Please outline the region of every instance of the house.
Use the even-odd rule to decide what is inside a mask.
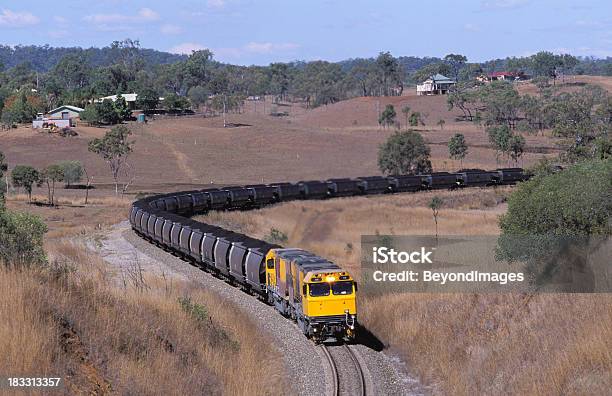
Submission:
[[[135,93],[131,93],[129,94],[121,94],[121,95],[125,100],[128,106],[129,111],[130,110],[136,110],[136,106],[137,96],[139,96]],[[109,96],[103,97],[94,101],[98,103],[105,101],[103,100],[110,100],[113,102],[117,101],[118,96],[116,95],[113,95]]]
[[[417,89],[417,95],[429,95],[446,94],[450,88],[454,86],[456,83],[455,81],[447,77],[440,74],[436,74],[431,76],[421,84],[417,84],[416,91]]]
[[[528,78],[522,71],[515,72],[501,71],[498,72],[494,72],[486,74],[488,75],[479,76],[477,79],[482,82],[501,81],[515,81],[524,80]]]
[[[75,118],[79,117],[80,113],[84,111],[84,109],[74,106],[64,105],[52,110],[48,112],[48,118],[53,119],[68,119]]]

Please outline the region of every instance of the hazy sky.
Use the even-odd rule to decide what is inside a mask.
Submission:
[[[543,50],[601,57],[612,56],[612,0],[565,1],[561,0],[459,0],[455,1],[363,0],[281,0],[93,0],[87,1],[65,0],[0,0],[0,42],[5,45],[28,44],[48,44],[52,46],[102,46],[127,37],[140,39],[142,46],[171,52],[190,53],[191,49],[210,48],[218,60],[240,64],[267,64],[272,61],[306,60],[321,59],[334,61],[354,57],[374,56],[381,51],[391,51],[393,55],[442,56],[450,52],[466,54],[471,61],[480,61],[497,57],[528,55]]]

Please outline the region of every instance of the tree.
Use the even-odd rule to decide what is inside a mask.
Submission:
[[[439,197],[438,196],[434,196],[428,204],[428,206],[432,211],[433,216],[435,224],[435,228],[436,240],[438,237],[438,220],[439,210],[443,204],[443,200]]]
[[[453,76],[455,81],[459,81],[459,74],[461,70],[465,65],[467,61],[467,57],[463,55],[457,54],[449,54],[444,57],[444,61],[450,66],[451,70]]]
[[[55,186],[56,182],[60,182],[64,180],[64,173],[62,167],[57,164],[53,164],[55,165],[50,165],[42,170],[40,173],[40,177],[38,183],[39,187],[43,183],[47,184],[48,192],[48,201],[49,205],[54,206]]]
[[[92,125],[99,125],[102,120],[99,113],[97,104],[88,104],[85,108],[80,114],[80,119]]]
[[[450,75],[452,71],[449,65],[445,63],[432,63],[423,67],[417,71],[413,73],[411,77],[412,81],[418,84],[422,83],[424,81],[433,75],[438,74],[446,75],[446,76]]]
[[[401,110],[404,115],[405,119],[405,123],[406,129],[408,126],[408,119],[410,114],[410,110],[411,110],[410,106],[406,105],[404,106],[403,106]]]
[[[119,123],[120,119],[119,115],[112,100],[106,99],[99,103],[96,104],[97,111],[99,118],[102,123],[113,125]]]
[[[609,218],[612,211],[612,190],[609,185],[612,178],[612,160],[591,160],[585,161],[559,172],[537,175],[526,182],[520,183],[518,187],[508,198],[508,210],[500,219],[499,223],[501,230],[496,253],[497,259],[526,262],[526,271],[531,274],[538,284],[552,274],[561,273],[567,265],[566,256],[571,255],[572,251],[581,249],[585,238],[612,235],[612,223]],[[582,267],[582,272],[589,269]]]
[[[176,112],[183,113],[190,105],[188,99],[182,96],[171,93],[164,98],[164,106],[168,112]]]
[[[378,156],[378,164],[381,171],[386,174],[409,174],[426,173],[431,171],[430,150],[419,133],[412,131],[405,131],[403,132],[397,132],[390,136],[385,143],[380,146]]]
[[[84,169],[82,165],[79,161],[64,161],[57,164],[61,167],[63,174],[63,179],[67,187],[69,187],[73,184],[81,181],[84,173]]]
[[[197,108],[199,108],[207,103],[209,95],[209,93],[207,89],[201,86],[196,86],[189,89],[188,96],[192,104]]]
[[[378,121],[380,125],[384,126],[382,127],[387,127],[395,124],[396,112],[393,105],[389,104],[387,104],[384,110],[381,114]]]
[[[412,126],[418,126],[419,124],[424,125],[425,125],[422,116],[420,112],[414,112],[410,115],[409,120],[409,125]]]
[[[43,246],[43,238],[44,234],[47,230],[46,226],[39,217],[28,213],[0,211],[0,261],[6,265],[18,268],[26,267],[31,265],[38,266],[46,264],[47,261]]]
[[[499,153],[506,154],[509,152],[510,144],[510,140],[512,136],[512,133],[510,129],[507,125],[502,125],[500,126],[496,126],[488,127],[487,131],[489,138],[490,143],[492,144],[496,151],[496,160],[499,160]]]
[[[508,151],[511,158],[517,163],[519,158],[521,157],[524,151],[525,145],[525,138],[521,135],[512,135],[508,143]]]
[[[402,70],[396,58],[395,58],[388,52],[380,52],[375,62],[379,75],[379,79],[381,86],[381,90],[380,94],[383,96],[389,96],[392,92],[392,88],[399,87],[399,91],[398,94],[401,95],[403,88],[403,84],[401,76],[402,74]]]
[[[159,94],[155,90],[148,88],[139,93],[137,99],[137,104],[146,114],[151,112],[157,109],[159,102]]]
[[[2,212],[5,206],[5,195],[6,189],[9,187],[5,184],[4,179],[4,172],[8,171],[8,167],[5,156],[0,150],[0,212]]]
[[[468,152],[468,147],[463,134],[457,133],[449,140],[448,146],[450,158],[456,160],[460,160],[461,165],[462,167],[462,162]]]
[[[103,158],[109,165],[115,186],[115,193],[119,194],[119,188],[120,172],[125,168],[130,166],[125,164],[128,156],[132,151],[133,142],[128,141],[131,132],[126,126],[120,125],[113,128],[105,134],[103,138],[96,138],[89,142],[88,149],[92,152],[97,154]]]
[[[439,119],[439,122],[438,120],[437,125],[439,125],[441,130],[443,130],[444,129],[445,121],[444,119]]]
[[[38,171],[34,168],[30,166],[22,165],[18,165],[11,171],[12,182],[14,186],[24,188],[28,195],[30,204],[32,201],[32,186],[40,181],[40,175]]]
[[[124,97],[119,93],[118,95],[117,93],[117,98],[114,103],[114,107],[116,114],[117,112],[118,121],[125,121],[130,119],[131,115],[131,111]]]
[[[202,50],[193,51],[185,63],[185,70],[190,80],[190,86],[204,85],[210,80],[209,71],[213,57],[213,53],[207,49]]]

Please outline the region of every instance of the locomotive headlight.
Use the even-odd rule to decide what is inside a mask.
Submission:
[[[335,281],[335,277],[333,276],[327,276],[326,278],[326,282],[330,283]]]

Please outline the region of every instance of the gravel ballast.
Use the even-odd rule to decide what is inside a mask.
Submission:
[[[284,364],[293,389],[292,393],[302,395],[317,393],[322,388],[321,379],[325,377],[325,389],[329,389],[330,374],[321,352],[310,340],[305,337],[294,323],[283,317],[272,307],[265,304],[254,297],[170,254],[134,234],[127,221],[115,225],[103,238],[87,245],[98,253],[118,271],[126,271],[137,262],[144,272],[183,280],[187,280],[211,290],[247,312],[285,357]],[[428,393],[425,387],[421,386],[418,381],[404,373],[398,361],[381,352],[375,351],[363,345],[355,345],[355,349],[359,355],[360,360],[366,365],[368,380],[372,385],[370,394],[383,395],[415,395]],[[278,393],[287,394],[287,389]]]

